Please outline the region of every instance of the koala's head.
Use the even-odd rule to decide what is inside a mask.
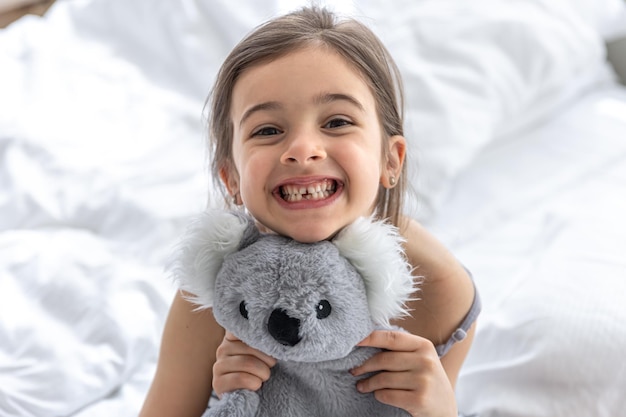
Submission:
[[[202,307],[212,307],[214,316],[219,323],[247,344],[278,359],[305,362],[313,362],[337,359],[345,356],[378,325],[388,325],[389,320],[406,314],[405,303],[414,291],[413,278],[402,253],[401,240],[393,227],[383,223],[362,219],[347,227],[334,240],[315,243],[300,243],[282,236],[261,234],[250,218],[222,211],[207,211],[193,223],[182,243],[174,273],[182,289],[192,294],[190,300]]]

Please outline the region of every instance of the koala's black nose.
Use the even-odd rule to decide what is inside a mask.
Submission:
[[[275,309],[270,316],[268,324],[268,330],[272,337],[282,344],[288,346],[295,346],[301,339],[299,336],[300,320],[289,316],[285,310],[279,309]]]

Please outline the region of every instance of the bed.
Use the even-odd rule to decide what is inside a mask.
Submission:
[[[626,4],[620,0],[432,1],[397,1],[392,8],[373,0],[330,2],[337,11],[360,18],[380,35],[399,63],[407,89],[406,134],[411,147],[409,169],[415,192],[407,209],[439,237],[473,273],[484,303],[474,344],[457,383],[459,411],[484,417],[614,417],[626,415],[626,138],[626,90],[616,71],[626,55]],[[155,369],[161,331],[175,287],[164,272],[164,263],[187,218],[218,198],[210,185],[204,148],[203,104],[217,68],[231,46],[256,24],[297,4],[289,1],[161,0],[58,0],[43,18],[28,16],[0,31],[0,416],[132,416],[138,413]]]

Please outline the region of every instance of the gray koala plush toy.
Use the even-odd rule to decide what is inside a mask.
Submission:
[[[188,299],[202,308],[211,308],[218,323],[248,345],[278,359],[269,378],[258,391],[240,390],[225,394],[208,409],[204,416],[266,417],[335,416],[347,417],[382,416],[409,416],[406,411],[378,402],[371,393],[363,394],[356,390],[356,381],[367,376],[354,377],[349,371],[380,350],[375,348],[355,346],[375,329],[392,328],[389,320],[407,315],[406,303],[416,290],[411,270],[403,255],[401,238],[394,227],[384,222],[361,218],[345,228],[331,240],[314,243],[300,243],[284,236],[260,233],[253,219],[240,213],[208,209],[191,223],[176,252],[172,272],[181,289],[191,294]]]

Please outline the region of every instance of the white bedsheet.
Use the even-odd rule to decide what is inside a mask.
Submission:
[[[461,0],[407,2],[401,14],[372,0],[341,3],[341,9],[361,17],[385,39],[407,79],[407,135],[413,146],[411,168],[420,194],[412,213],[424,221],[473,272],[485,305],[476,340],[458,384],[460,409],[484,416],[616,416],[624,414],[626,377],[621,351],[626,338],[626,91],[613,82],[603,57],[601,22],[615,19],[626,7],[617,1],[592,2],[476,0],[471,7]],[[204,207],[211,189],[205,161],[202,107],[215,70],[233,43],[254,25],[295,3],[278,1],[248,1],[247,8],[224,1],[182,0],[58,0],[45,18],[26,17],[0,33],[0,416],[134,416],[139,410],[154,371],[162,327],[174,289],[162,268],[186,218]],[[579,13],[593,6],[595,15]],[[506,27],[508,36],[494,37]]]
[[[503,140],[484,152],[455,182],[449,199],[432,225],[473,272],[484,301],[484,309],[479,322],[477,337],[459,382],[458,393],[462,409],[488,416],[615,416],[624,415],[626,366],[620,357],[626,344],[626,128],[626,89],[620,86],[590,94],[541,128]]]

